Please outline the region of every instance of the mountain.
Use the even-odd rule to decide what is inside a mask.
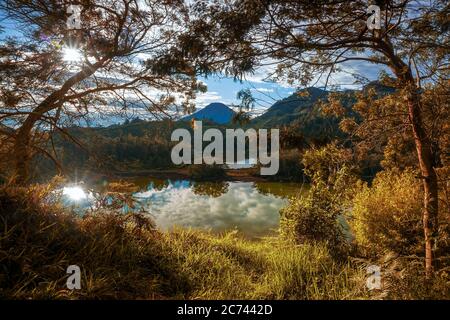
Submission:
[[[311,87],[297,92],[286,98],[276,102],[266,112],[252,120],[253,125],[261,127],[273,127],[291,124],[295,122],[304,125],[313,122],[319,118],[322,119],[326,118],[321,111],[318,102],[322,101],[326,102],[329,94],[334,93],[331,91],[323,90],[315,87]],[[395,89],[383,85],[377,81],[372,81],[360,90],[350,90],[340,91],[341,97],[341,102],[344,108],[350,109],[356,101],[356,94],[359,92],[366,92],[370,89],[374,89],[379,96],[393,93]]]
[[[324,115],[318,102],[322,101],[326,102],[329,95],[334,92],[312,87],[297,92],[288,97],[277,102],[273,105],[262,115],[253,119],[250,124],[255,127],[264,128],[274,128],[289,125],[294,125],[306,141],[327,141],[345,137],[344,133],[339,129],[340,119],[334,116],[328,116]],[[378,82],[374,81],[366,85],[360,90],[350,90],[340,91],[341,96],[340,100],[343,107],[348,111],[350,115],[354,115],[358,118],[351,109],[357,99],[357,93],[361,92],[366,92],[370,89],[374,89],[380,97],[384,95],[393,93],[395,89],[385,86]]]
[[[315,105],[319,100],[325,101],[329,93],[328,91],[327,91],[312,87],[295,93],[288,97],[278,101],[273,105],[262,115],[252,120],[252,123],[257,126],[266,127],[270,128],[275,126],[286,125],[303,118],[307,117],[311,117],[313,113],[316,114]]]
[[[232,120],[232,119],[235,114],[235,112],[223,103],[211,103],[202,109],[192,114],[182,118],[181,120],[189,120],[193,119],[198,120],[207,120],[221,125],[225,124],[229,124]]]

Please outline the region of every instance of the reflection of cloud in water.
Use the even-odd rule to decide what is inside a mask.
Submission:
[[[263,195],[254,187],[253,183],[235,182],[230,182],[227,192],[217,197],[195,194],[189,181],[177,181],[160,190],[151,189],[134,195],[147,207],[155,218],[157,225],[165,230],[174,225],[186,226],[211,229],[215,231],[221,231],[236,228],[249,236],[255,236],[267,234],[272,229],[276,228],[279,223],[279,209],[286,204],[286,200],[270,195]]]

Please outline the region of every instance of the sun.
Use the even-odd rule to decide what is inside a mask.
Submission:
[[[86,199],[87,197],[86,193],[84,191],[81,187],[75,186],[73,187],[64,187],[63,191],[63,195],[64,195],[68,196],[71,200],[78,201],[82,199]]]
[[[77,62],[82,60],[83,56],[79,49],[67,47],[64,47],[62,51],[63,59],[64,61],[69,62]]]

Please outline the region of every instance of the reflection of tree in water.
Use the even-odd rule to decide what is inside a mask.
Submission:
[[[160,191],[168,187],[169,186],[169,182],[168,180],[158,179],[153,179],[149,182],[147,178],[143,179],[142,180],[142,181],[137,180],[137,184],[143,189],[147,189],[148,190],[152,189]]]
[[[274,182],[255,182],[254,185],[257,190],[260,194],[266,195],[270,195],[283,198],[291,197],[304,192],[308,189],[306,185],[301,185],[303,184],[284,182],[286,183]]]
[[[259,193],[266,196],[270,194],[270,188],[269,191],[265,184],[263,184],[255,182],[254,185],[254,186],[258,192]]]
[[[169,182],[168,180],[164,180],[156,179],[152,181],[153,183],[153,188],[156,190],[161,190],[167,188],[169,186]]]
[[[224,194],[228,191],[229,183],[227,182],[195,182],[193,183],[193,187],[192,189],[195,194],[199,195],[203,195],[215,197],[218,197]]]

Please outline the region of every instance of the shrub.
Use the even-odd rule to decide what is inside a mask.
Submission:
[[[337,181],[337,176],[340,170],[345,167],[350,171],[354,171],[354,167],[352,161],[352,154],[351,150],[338,147],[335,143],[331,143],[321,148],[313,148],[305,152],[303,156],[302,163],[304,166],[304,173],[309,176],[313,183],[316,181],[321,181],[331,186]]]
[[[51,188],[36,187],[29,189],[0,187],[0,299],[222,299],[351,299],[372,297],[365,286],[367,276],[364,267],[357,261],[342,263],[335,260],[327,242],[315,241],[300,245],[274,237],[263,238],[258,241],[245,240],[234,231],[220,236],[198,231],[175,228],[169,232],[160,232],[154,229],[152,221],[140,214],[120,214],[111,209],[95,210],[81,217],[64,210],[50,200]],[[421,268],[398,272],[392,266],[383,266],[383,280],[389,290],[387,298],[398,299],[448,298],[448,271],[441,270],[430,285],[425,283]],[[67,278],[66,267],[72,264],[78,264],[82,270],[81,290],[67,290],[65,282]],[[337,206],[325,211],[326,205],[335,203],[329,199],[310,213],[321,212],[321,218],[330,223],[328,230],[334,232],[335,225],[325,212],[340,212]],[[314,190],[304,212],[314,207],[321,193],[330,196],[321,185]],[[322,233],[322,239],[327,239],[327,235]],[[117,185],[110,188],[118,191]]]
[[[223,166],[217,165],[209,165],[203,164],[201,165],[191,165],[189,168],[189,174],[192,179],[205,181],[210,180],[222,179],[226,176],[226,172]]]
[[[352,166],[349,151],[339,148],[333,143],[319,149],[313,149],[304,153],[303,161],[305,172],[311,179],[311,188],[306,196],[291,200],[289,205],[281,210],[280,230],[282,235],[297,242],[304,243],[311,241],[326,242],[330,250],[335,257],[344,257],[349,249],[345,231],[345,219],[346,207],[353,194],[358,182]]]
[[[295,199],[292,199],[287,207],[281,209],[280,232],[283,237],[292,240],[297,243],[320,242],[325,242],[335,257],[340,257],[345,255],[346,241],[343,227],[338,220],[342,213],[339,203],[333,200],[330,191],[322,184],[312,186],[308,194]]]
[[[336,299],[362,297],[362,281],[356,281],[364,274],[363,270],[347,264],[336,263],[331,257],[326,246],[311,244],[299,246],[273,238],[251,241],[246,240],[232,232],[220,236],[198,231],[176,228],[170,232],[158,232],[145,217],[133,214],[119,214],[109,210],[94,211],[82,217],[66,212],[53,203],[45,203],[41,200],[49,195],[45,189],[0,188],[0,227],[3,233],[0,239],[0,299],[187,299]],[[81,290],[70,290],[66,288],[67,266],[77,264],[81,269]]]
[[[173,295],[187,285],[187,280],[183,279],[169,253],[162,250],[160,233],[153,229],[152,221],[140,215],[132,214],[122,214],[112,211],[99,211],[80,217],[59,207],[54,203],[42,200],[52,198],[48,188],[35,187],[30,189],[18,188],[0,188],[0,228],[2,232],[0,239],[0,299],[16,299],[119,298],[127,299],[136,298],[152,298]],[[67,277],[66,268],[74,263],[82,269],[82,290],[68,290],[65,284]]]
[[[401,172],[394,170],[380,172],[375,178],[371,187],[365,185],[354,197],[350,224],[354,233],[356,242],[370,254],[381,255],[387,250],[402,254],[410,254],[422,252],[423,236],[421,219],[423,197],[420,182],[411,168]]]
[[[272,180],[297,181],[303,181],[304,179],[303,170],[303,166],[301,162],[301,156],[300,152],[296,149],[292,150],[284,150],[280,152],[279,161],[279,170],[276,175],[270,176],[265,177]]]

